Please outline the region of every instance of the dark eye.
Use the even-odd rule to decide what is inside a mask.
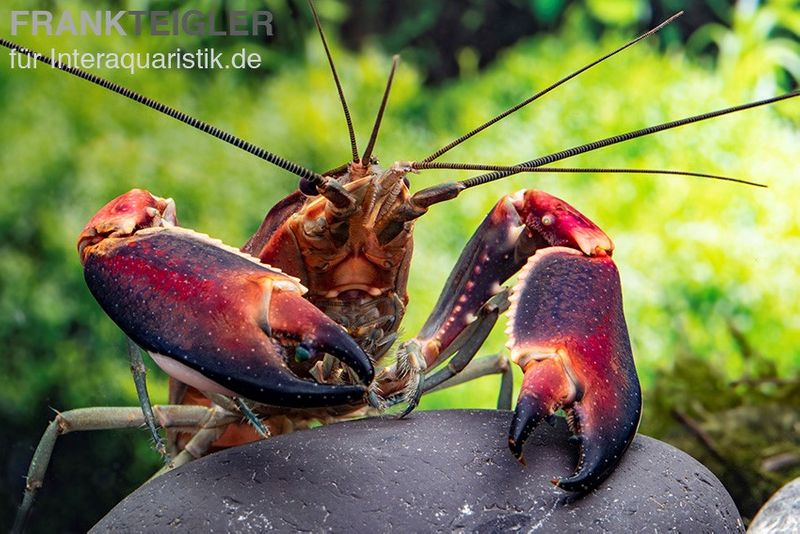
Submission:
[[[302,193],[307,196],[314,196],[319,195],[316,186],[312,182],[305,178],[301,178],[299,182],[299,188]]]

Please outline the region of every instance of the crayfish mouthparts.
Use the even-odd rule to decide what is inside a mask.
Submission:
[[[336,406],[364,401],[375,372],[369,357],[342,328],[302,296],[306,291],[298,279],[205,235],[176,226],[174,203],[135,189],[106,205],[87,225],[79,241],[86,282],[95,299],[114,322],[137,344],[149,352],[167,374],[202,391],[231,392],[262,404],[295,408]],[[291,359],[319,360],[327,353],[351,369],[358,384],[325,384],[294,374]]]

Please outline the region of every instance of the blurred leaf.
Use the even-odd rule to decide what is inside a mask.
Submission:
[[[591,14],[599,19],[606,24],[616,26],[628,26],[633,24],[640,20],[647,9],[647,4],[641,0],[586,0],[586,5]]]

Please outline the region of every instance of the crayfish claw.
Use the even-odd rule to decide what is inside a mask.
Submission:
[[[342,328],[302,296],[306,290],[298,280],[208,236],[176,226],[175,203],[136,189],[110,202],[91,219],[79,238],[78,246],[88,287],[105,312],[134,342],[149,352],[159,366],[174,378],[201,391],[246,398],[267,405],[298,408],[332,406],[362,402],[375,374],[370,358]],[[314,381],[306,368],[328,353],[354,371],[358,383],[321,384]],[[305,365],[291,359],[312,360]]]
[[[323,354],[329,355],[347,365],[355,373],[361,385],[366,386],[373,382],[375,371],[370,359],[352,337],[347,334],[345,330],[299,294],[299,292],[283,291],[273,293],[270,299],[269,321],[274,335],[277,339],[294,340],[298,342],[295,349],[295,359],[304,361]],[[322,357],[323,368],[326,364],[326,359]]]
[[[515,286],[508,330],[511,358],[524,369],[523,383],[509,434],[509,446],[516,459],[523,461],[523,444],[537,425],[552,418],[557,411],[563,409],[574,435],[570,440],[580,447],[580,461],[574,475],[553,481],[558,487],[571,492],[583,492],[593,489],[612,472],[635,436],[640,417],[641,395],[622,309],[619,275],[609,255],[587,256],[572,248],[552,247],[537,252],[523,269],[519,283]]]

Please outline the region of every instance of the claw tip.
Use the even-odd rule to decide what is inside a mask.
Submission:
[[[513,438],[509,438],[508,442],[509,448],[514,456],[521,465],[525,466],[527,465],[523,454],[522,448],[522,444],[518,444]]]
[[[397,417],[397,419],[403,419],[406,417],[415,409],[416,405],[414,404],[409,404]]]

